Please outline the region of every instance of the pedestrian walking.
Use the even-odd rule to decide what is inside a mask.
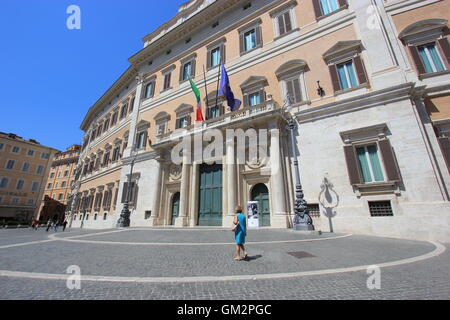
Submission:
[[[55,221],[53,227],[54,225],[54,231],[57,232],[58,228],[58,223],[59,222]]]
[[[50,219],[47,223],[46,233],[47,232],[48,232],[52,225],[52,223]]]
[[[233,225],[233,231],[235,232],[236,250],[236,256],[234,260],[238,261],[242,260],[241,257],[241,248],[244,253],[244,257],[243,259],[247,259],[248,254],[244,245],[245,245],[245,240],[247,229],[246,217],[245,216],[242,212],[242,208],[241,206],[237,206],[235,212],[236,214],[234,218]]]
[[[31,223],[31,227],[34,231],[36,225],[36,221],[34,220],[33,219]]]
[[[67,225],[67,221],[66,219],[63,223],[63,231],[65,231]]]

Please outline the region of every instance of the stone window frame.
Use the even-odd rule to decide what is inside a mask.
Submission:
[[[225,96],[221,95],[222,96],[217,96],[217,90],[213,90],[215,91],[210,92],[207,97],[204,98],[206,110],[206,121],[210,120],[212,121],[221,117],[226,113],[225,104],[226,100]],[[216,95],[217,97],[217,106],[219,109],[219,116],[215,117],[211,117],[211,109],[216,107]]]
[[[9,177],[2,176],[1,178],[0,176],[0,189],[7,189],[9,184],[11,180]],[[3,187],[1,187],[1,182],[5,180],[3,179],[6,179],[6,185]]]
[[[4,168],[5,170],[14,171],[14,168],[16,164],[16,160],[14,159],[7,159],[5,162],[5,168]],[[8,168],[8,165],[11,160],[13,163],[12,168]]]
[[[339,132],[344,144],[344,156],[351,185],[357,197],[369,195],[390,194],[400,195],[400,184],[402,183],[401,172],[396,159],[395,153],[388,137],[389,131],[388,127],[386,123],[354,129],[346,131]],[[377,145],[380,164],[383,171],[384,181],[380,182],[363,183],[362,176],[356,153],[356,148],[373,144]]]
[[[21,172],[25,172],[26,173],[30,171],[31,166],[30,162],[24,161],[22,164]],[[25,169],[25,165],[27,165],[26,170],[23,169]]]
[[[263,43],[262,20],[263,19],[259,18],[258,19],[250,23],[239,29],[238,30],[239,36],[240,52],[240,56],[242,56],[263,47]],[[256,40],[256,46],[253,48],[249,50],[245,50],[245,34],[254,29],[255,30]]]
[[[196,74],[196,63],[197,55],[198,54],[194,53],[185,58],[180,61],[181,64],[179,78],[179,83],[181,84],[189,80],[189,76],[187,79],[183,79],[184,73],[184,68],[186,64],[191,63],[191,74],[189,75],[191,79],[194,79]]]
[[[117,106],[111,111],[111,115],[110,128],[117,125],[119,121],[119,107]]]
[[[318,21],[328,17],[337,13],[349,7],[348,2],[347,0],[337,0],[339,7],[338,9],[334,11],[324,15],[323,10],[320,1],[321,0],[312,0],[313,7],[316,18],[316,21]]]
[[[31,185],[30,186],[30,192],[35,192],[39,191],[40,186],[40,182],[38,181],[32,181]],[[37,185],[36,190],[33,190],[33,188],[36,184]]]
[[[15,190],[17,190],[21,191],[24,190],[26,182],[26,180],[24,179],[17,179],[16,184]],[[19,189],[19,182],[22,182],[21,188]]]
[[[135,138],[134,149],[138,151],[143,150],[145,150],[147,146],[148,132],[149,127],[150,129],[150,122],[143,120],[142,120],[137,124],[136,129],[136,133]],[[144,135],[143,138],[143,145],[141,146],[138,145],[139,141],[139,139],[142,134]]]
[[[27,153],[27,157],[32,158],[34,157],[35,153],[36,152],[32,149],[28,149]],[[32,154],[31,155],[29,154],[31,150]]]
[[[175,111],[176,115],[176,122],[175,129],[187,129],[192,123],[192,118],[191,114],[194,112],[194,107],[191,105],[182,103]],[[187,122],[187,123],[186,127],[181,128],[181,120],[186,118]]]
[[[141,100],[145,100],[153,98],[155,95],[156,89],[157,75],[152,75],[144,80],[143,85],[143,89],[141,93]],[[152,84],[152,89],[150,94],[147,98],[146,94],[147,92],[147,87],[151,84]]]
[[[115,163],[119,161],[121,158],[121,153],[120,155],[122,144],[122,139],[118,138],[116,138],[113,143],[112,147],[111,162],[111,163]],[[117,159],[115,159],[115,157],[117,154]],[[117,152],[116,154],[116,150],[118,150]]]
[[[162,135],[169,131],[168,124],[171,119],[171,115],[164,111],[162,111],[158,113],[153,119],[155,123],[155,130],[156,128],[155,136],[157,136],[157,137]],[[161,125],[164,125],[164,131],[162,132],[159,131]]]
[[[274,33],[275,36],[274,41],[300,30],[297,21],[296,15],[294,9],[298,4],[296,0],[291,0],[279,7],[271,11],[269,14],[273,21]],[[291,30],[285,31],[282,35],[280,32],[279,20],[277,19],[281,16],[287,14],[285,13],[289,13],[290,20],[291,24]]]
[[[370,87],[369,75],[368,74],[362,56],[363,48],[361,40],[351,40],[349,41],[339,41],[323,54],[323,58],[328,67],[333,89],[335,95],[338,95],[363,88],[367,88]],[[358,86],[345,89],[342,89],[342,85],[338,74],[337,65],[351,61],[352,61],[356,79],[358,80]]]
[[[243,107],[249,107],[250,105],[249,100],[249,96],[255,93],[259,92],[261,97],[261,101],[260,105],[264,104],[267,100],[267,94],[265,88],[269,86],[268,81],[266,77],[254,76],[250,76],[247,80],[243,82],[240,86],[243,96]],[[254,107],[256,106],[251,106]]]
[[[222,38],[214,42],[206,47],[207,51],[207,63],[206,61],[207,71],[209,71],[219,67],[220,69],[221,64],[213,66],[212,65],[212,61],[211,56],[212,52],[216,49],[220,49],[221,62],[222,64],[226,63],[226,45],[225,47],[226,42],[226,38],[222,36]]]
[[[425,19],[411,24],[405,28],[400,32],[398,37],[403,44],[407,49],[410,59],[412,59],[412,65],[421,80],[427,78],[439,75],[450,73],[450,47],[446,33],[448,28],[448,20],[444,19]],[[446,69],[442,71],[432,72],[426,72],[425,67],[420,56],[418,48],[423,45],[429,44],[434,43],[437,49],[440,59]]]
[[[161,71],[163,83],[161,93],[168,91],[172,89],[173,89],[172,82],[173,84],[173,75],[174,71],[176,68],[176,66],[174,64],[169,67]],[[169,75],[170,75],[169,82],[168,86],[166,86],[166,76]]]
[[[21,150],[21,147],[17,146],[13,146],[15,145],[11,146],[10,153],[13,154],[20,154]],[[14,148],[16,148],[19,150],[16,152],[14,152]]]
[[[300,87],[301,101],[293,103],[292,106],[298,106],[311,103],[308,97],[308,93],[306,83],[306,78],[305,74],[309,69],[307,64],[304,60],[298,59],[289,61],[281,65],[275,72],[275,73],[280,84],[281,94],[282,92],[282,97],[286,97],[287,91],[287,86],[286,82],[290,80],[297,79],[299,80]]]
[[[120,103],[119,112],[119,122],[127,118],[129,105],[129,101],[127,98]]]

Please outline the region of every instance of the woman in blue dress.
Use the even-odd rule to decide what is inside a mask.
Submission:
[[[244,246],[247,228],[246,219],[245,215],[242,212],[242,208],[241,206],[237,206],[235,212],[236,210],[236,214],[234,220],[235,229],[236,251],[236,256],[234,260],[238,261],[242,260],[240,254],[241,250],[241,248],[244,253],[244,259],[246,259],[248,255],[246,250]]]

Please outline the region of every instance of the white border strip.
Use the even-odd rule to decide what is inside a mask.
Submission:
[[[446,247],[437,242],[428,241],[436,247],[432,252],[420,256],[384,263],[342,268],[311,271],[288,273],[267,274],[247,275],[225,276],[207,276],[203,277],[199,276],[187,277],[130,277],[108,276],[95,276],[89,275],[85,276],[81,276],[81,281],[108,282],[135,283],[184,283],[207,282],[235,281],[277,279],[324,275],[351,272],[366,270],[369,266],[377,265],[381,268],[386,267],[392,267],[422,261],[438,256],[446,251]],[[53,280],[67,280],[72,275],[43,273],[21,272],[4,270],[0,270],[0,277],[26,278],[30,279]]]

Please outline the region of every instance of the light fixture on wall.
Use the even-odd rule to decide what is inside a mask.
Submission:
[[[317,91],[318,95],[321,97],[325,96],[325,92],[323,88],[320,85],[320,81],[317,81],[318,86]]]

